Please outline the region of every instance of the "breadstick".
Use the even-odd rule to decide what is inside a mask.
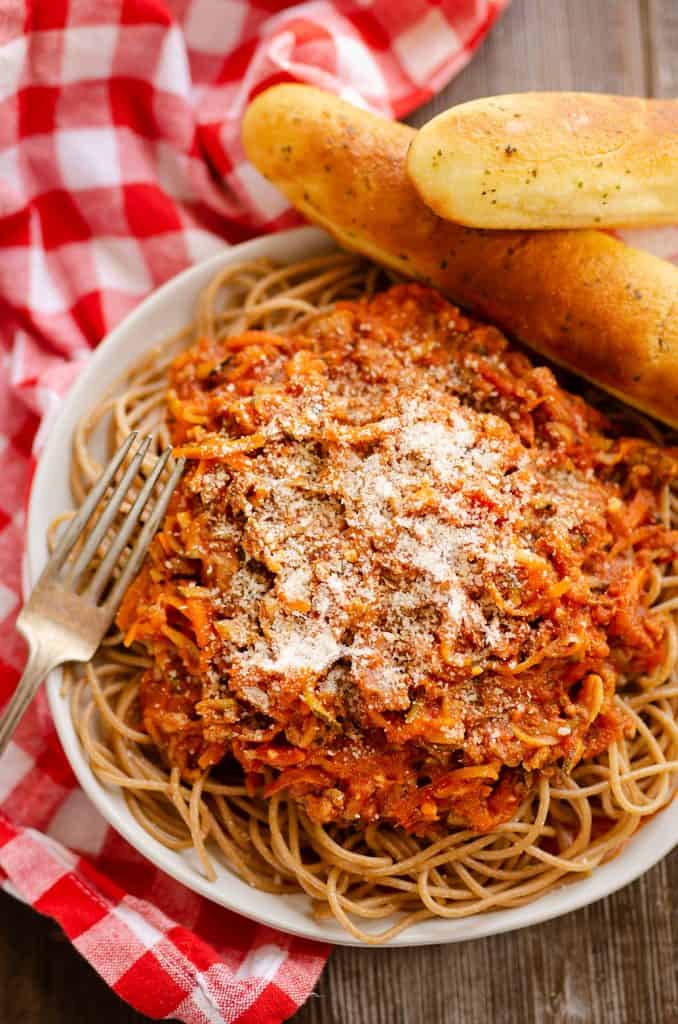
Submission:
[[[512,232],[469,229],[439,218],[423,203],[407,175],[407,152],[416,134],[413,129],[366,112],[317,89],[299,85],[279,85],[259,95],[250,106],[244,121],[243,138],[248,157],[310,220],[325,228],[342,244],[402,273],[433,284],[463,307],[492,322],[548,358],[572,370],[659,419],[678,427],[678,268],[596,231]]]

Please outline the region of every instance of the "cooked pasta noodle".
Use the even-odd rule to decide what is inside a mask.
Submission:
[[[271,894],[306,892],[317,918],[333,917],[356,938],[368,943],[385,942],[419,920],[461,917],[525,904],[569,880],[580,878],[616,854],[642,823],[672,800],[678,768],[678,563],[653,564],[644,585],[665,628],[664,659],[651,672],[618,690],[613,701],[630,727],[594,758],[577,761],[571,772],[537,773],[538,783],[523,792],[512,817],[481,833],[460,819],[425,836],[377,820],[348,827],[340,821],[320,823],[285,788],[265,797],[232,770],[230,775],[209,769],[191,774],[168,762],[145,726],[139,703],[140,675],[152,663],[143,645],[123,646],[121,633],[113,630],[90,665],[66,670],[73,720],[93,772],[103,784],[120,789],[134,818],[155,840],[174,851],[194,849],[206,878],[215,879],[215,861],[223,862],[250,884]],[[299,333],[340,300],[370,295],[380,287],[380,270],[337,253],[282,267],[261,261],[232,264],[218,274],[201,295],[192,324],[139,361],[120,384],[77,427],[70,478],[75,502],[80,503],[101,470],[101,436],[108,452],[133,430],[153,434],[159,451],[170,442],[167,415],[168,372],[174,356],[204,337],[215,343],[254,330]],[[561,737],[515,724],[515,738],[529,748],[554,747]],[[665,485],[659,508],[666,529],[678,527],[678,497]],[[603,700],[602,684],[590,683],[589,705],[593,721]],[[634,429],[652,435],[656,427],[629,420]],[[513,669],[517,674],[532,667],[527,661]],[[262,780],[270,784],[276,776],[271,768]],[[370,921],[384,923],[378,932],[368,926]]]

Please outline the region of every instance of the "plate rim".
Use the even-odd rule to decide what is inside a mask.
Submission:
[[[379,949],[447,944],[482,938],[536,925],[580,909],[619,890],[652,868],[678,844],[678,801],[674,799],[636,832],[613,859],[581,879],[564,883],[535,901],[516,908],[501,909],[464,918],[428,920],[415,925],[388,942],[368,948]],[[87,410],[87,388],[109,356],[155,309],[197,281],[240,259],[266,257],[266,249],[281,250],[273,255],[284,260],[284,251],[307,244],[319,252],[337,246],[333,239],[318,228],[304,227],[256,238],[227,248],[181,271],[145,298],[100,342],[62,402],[51,424],[31,484],[26,524],[22,582],[25,596],[44,562],[44,534],[37,536],[40,498],[44,498],[59,437],[73,417],[73,409],[81,406],[78,418]],[[229,910],[290,935],[321,942],[365,948],[366,944],[345,932],[337,922],[317,923],[306,909],[303,920],[292,924],[284,919],[291,899],[308,901],[308,897],[265,894],[271,904],[270,913],[249,908],[230,896],[224,885],[207,881],[188,861],[189,855],[168,850],[146,833],[128,811],[123,815],[111,791],[96,779],[77,738],[66,697],[61,693],[61,669],[50,673],[46,686],[49,706],[59,739],[80,786],[109,825],[155,866],[196,893]],[[150,340],[140,345],[138,355],[155,347],[158,340]],[[633,846],[644,849],[644,856],[630,859]],[[241,885],[245,884],[224,865],[223,869]],[[675,828],[663,828],[666,818]]]

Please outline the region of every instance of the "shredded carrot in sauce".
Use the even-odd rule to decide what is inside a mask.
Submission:
[[[633,727],[614,706],[615,690],[656,668],[665,654],[666,622],[648,607],[649,572],[678,556],[678,536],[659,521],[661,489],[678,478],[678,452],[621,435],[597,410],[559,386],[549,368],[537,367],[494,328],[470,320],[431,289],[409,283],[367,299],[342,303],[289,337],[254,331],[216,343],[203,341],[175,359],[168,401],[171,433],[178,452],[192,460],[137,580],[128,591],[117,620],[129,640],[144,644],[153,659],[140,684],[144,723],[168,760],[190,778],[221,762],[238,761],[251,790],[288,791],[315,822],[387,821],[422,834],[459,822],[483,832],[510,818],[543,772],[572,769],[579,760],[594,757]]]

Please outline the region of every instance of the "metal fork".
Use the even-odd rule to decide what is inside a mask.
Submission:
[[[127,559],[120,568],[121,556],[133,539],[133,533],[171,454],[170,447],[163,451],[127,512],[100,563],[95,561],[99,547],[114,523],[125,499],[136,481],[152,441],[148,436],[139,446],[103,508],[97,511],[99,505],[135,441],[137,433],[133,432],[118,449],[61,538],[17,620],[17,627],[28,643],[29,657],[21,679],[0,720],[0,756],[6,747],[17,725],[46,675],[57,666],[68,661],[86,662],[92,658],[111,624],[125,592],[138,570],[150,543],[165,514],[170,498],[181,476],[185,460],[179,459],[161,490],[149,516],[141,527]],[[69,558],[82,537],[84,546],[74,559]],[[87,532],[88,522],[94,516],[91,531]]]

